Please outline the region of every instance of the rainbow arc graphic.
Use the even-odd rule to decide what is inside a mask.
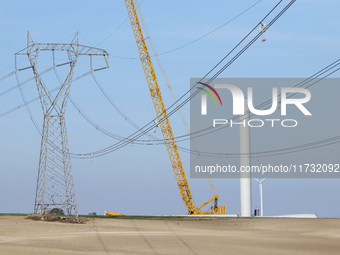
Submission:
[[[213,100],[216,106],[217,104],[217,103],[213,94],[208,90],[209,88],[217,97],[219,101],[221,106],[222,106],[222,102],[220,97],[216,90],[211,86],[205,83],[199,82],[198,83],[204,86],[208,89],[206,89],[203,87],[196,87],[199,89],[207,93]],[[207,99],[206,94],[202,94],[201,97],[201,113],[202,115],[206,115],[207,113]]]

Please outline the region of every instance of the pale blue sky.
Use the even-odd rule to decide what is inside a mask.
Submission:
[[[80,42],[85,45],[102,47],[110,54],[110,69],[95,73],[97,78],[115,103],[133,120],[141,126],[153,119],[155,114],[140,62],[134,39],[129,21],[125,22],[115,33],[103,42],[127,17],[124,0],[104,1],[60,1],[56,2],[40,1],[2,1],[0,8],[1,17],[0,28],[0,77],[14,70],[14,53],[26,47],[26,31],[30,31],[36,42],[70,42],[76,31],[80,31]],[[79,213],[84,214],[94,211],[100,214],[107,210],[128,214],[185,214],[186,210],[180,197],[167,154],[165,146],[146,146],[130,145],[111,154],[90,160],[72,159],[72,163]],[[259,40],[219,77],[307,77],[339,58],[340,2],[335,0],[321,1],[303,1],[299,0],[266,32],[267,41],[263,43]],[[40,139],[24,107],[0,118],[1,142],[0,212],[33,212]],[[257,1],[221,1],[159,1],[145,0],[141,7],[148,29],[158,53],[165,52],[183,45],[207,33],[236,16]],[[162,63],[175,93],[179,97],[189,89],[190,78],[203,76],[259,22],[262,18],[278,1],[262,0],[252,9],[219,30],[199,41],[181,49],[161,56]],[[340,179],[267,179],[264,184],[265,215],[296,213],[316,213],[323,217],[340,217],[340,208],[336,195],[339,191]],[[91,77],[87,76],[72,85],[71,95],[85,113],[102,126],[119,135],[126,136],[135,131],[113,108],[105,99]],[[98,132],[79,115],[73,106],[69,103],[66,118],[71,153],[82,153],[94,151],[117,142]],[[239,213],[239,179],[219,179],[213,181],[220,198],[220,205],[227,205],[227,213]],[[201,204],[213,196],[206,180],[188,178],[196,204]],[[17,89],[0,97],[0,115],[23,102]],[[176,136],[184,134],[185,130],[177,114],[170,119]],[[156,69],[166,105],[171,105],[171,97],[158,69]],[[33,81],[23,87],[26,97],[30,99],[38,95]],[[42,124],[41,108],[38,101],[30,105],[38,124]],[[317,154],[339,151],[339,144],[310,152],[311,159]],[[16,85],[14,76],[0,82],[0,93]],[[74,76],[85,73],[89,61],[83,57]],[[259,206],[258,184],[253,181],[253,207]],[[325,138],[325,130],[310,135],[311,141]],[[48,73],[43,79],[53,87],[57,79]],[[21,81],[33,76],[29,70],[18,74]],[[189,165],[189,154],[180,153],[187,170]],[[301,143],[298,137],[293,136],[290,145],[297,145]],[[328,97],[337,101],[339,91],[334,91]],[[187,105],[183,111],[189,121],[189,109]],[[312,99],[317,96],[317,89],[311,90]],[[229,151],[237,153],[238,145]],[[324,115],[326,120],[337,117]],[[188,143],[180,143],[184,147],[189,147]],[[331,77],[340,77],[338,72]],[[52,65],[46,62],[46,68]],[[161,137],[158,129],[156,135]]]

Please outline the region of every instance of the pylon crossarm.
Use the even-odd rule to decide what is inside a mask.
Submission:
[[[27,55],[27,52],[34,52],[39,50],[42,51],[67,51],[76,53],[76,51],[78,55],[84,55],[103,56],[107,56],[109,55],[105,50],[93,47],[86,46],[72,43],[35,43],[15,53],[15,55]]]

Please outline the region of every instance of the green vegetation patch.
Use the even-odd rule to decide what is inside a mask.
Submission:
[[[129,215],[123,216],[113,216],[99,215],[93,216],[95,215],[81,215],[81,217],[94,218],[98,218],[117,219],[126,219],[145,220],[158,220],[177,221],[203,221],[220,220],[224,220],[233,219],[235,218],[225,217],[199,217],[191,216],[187,217],[179,216],[127,216]]]
[[[28,216],[28,214],[14,213],[0,213],[0,216]]]

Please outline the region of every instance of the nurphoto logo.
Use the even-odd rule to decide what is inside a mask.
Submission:
[[[231,92],[233,101],[232,108],[233,106],[233,115],[243,115],[251,113],[258,116],[267,116],[272,114],[279,108],[281,108],[281,116],[287,116],[287,104],[295,105],[304,115],[308,116],[312,115],[303,104],[307,103],[311,99],[311,95],[310,91],[304,88],[292,87],[282,87],[280,96],[278,93],[278,87],[272,87],[272,106],[268,109],[256,109],[253,102],[253,87],[247,87],[247,105],[250,112],[245,112],[245,98],[244,94],[240,88],[231,84],[215,84],[214,88],[206,83],[198,82],[203,86],[197,88],[207,93],[201,94],[201,115],[207,115],[207,94],[211,97],[216,106],[217,104],[214,95],[209,91],[212,91],[219,100],[221,107],[222,103],[220,96],[216,90],[217,89],[227,89]],[[230,122],[226,119],[213,119],[213,126],[222,125],[229,123],[232,128],[233,124],[244,125],[248,124],[251,127],[262,127],[265,122],[270,122],[273,128],[275,122],[280,121],[283,127],[296,127],[298,122],[294,119],[286,119],[282,120],[278,119],[265,119],[264,121],[260,119],[252,119],[245,123],[245,121],[235,123],[231,118]],[[289,98],[297,94],[301,94],[305,96],[301,98]],[[288,123],[294,123],[289,126]],[[279,103],[281,107],[277,107]],[[209,88],[207,90],[203,87]],[[253,124],[257,122],[257,125]]]

